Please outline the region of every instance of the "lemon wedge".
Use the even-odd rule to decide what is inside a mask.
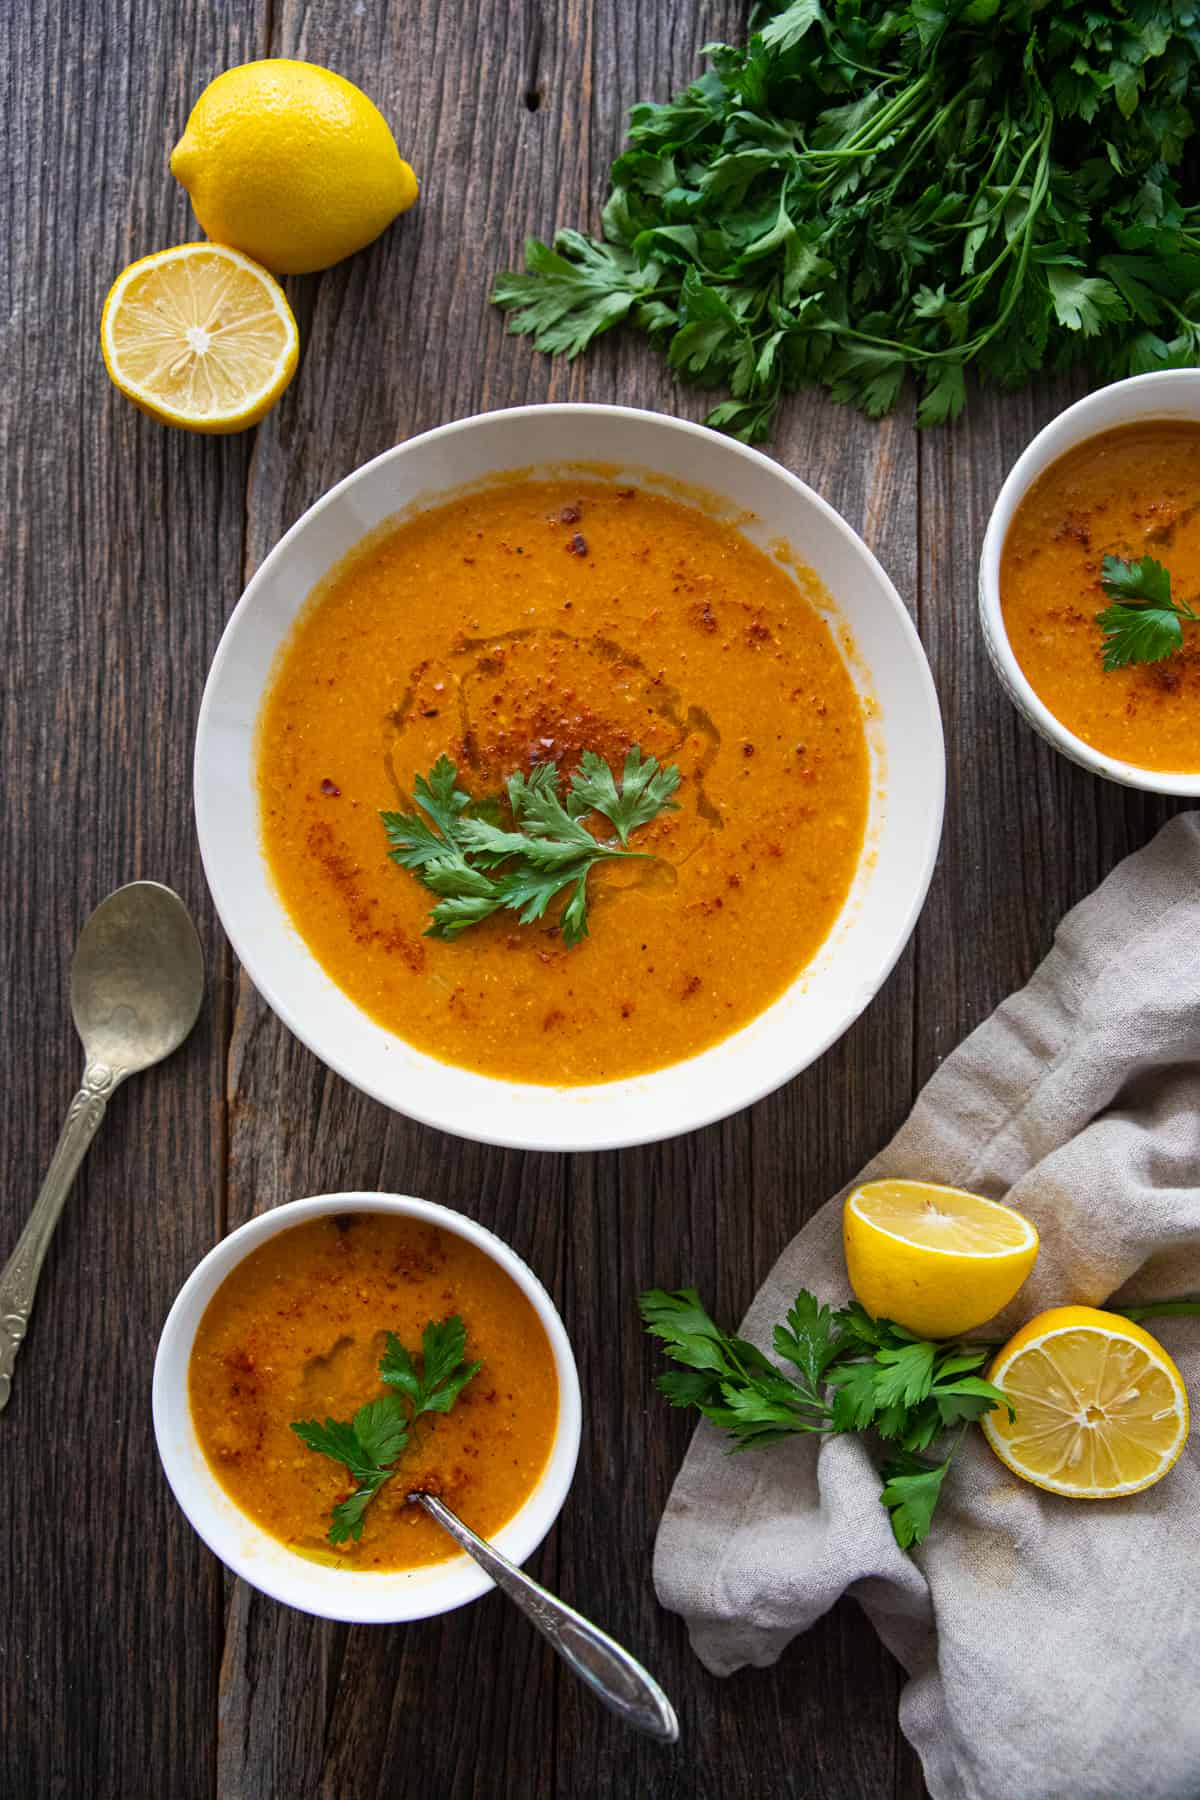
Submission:
[[[1099,1500],[1137,1493],[1161,1479],[1178,1459],[1190,1429],[1188,1401],[1181,1373],[1161,1345],[1141,1327],[1113,1313],[1074,1304],[1046,1311],[1031,1320],[1000,1350],[988,1377],[1006,1393],[1017,1416],[1013,1422],[1002,1408],[985,1415],[980,1423],[993,1451],[1014,1474],[1051,1493]]]
[[[283,291],[268,272],[239,252],[218,244],[192,243],[144,257],[121,272],[108,294],[102,315],[101,336],[106,369],[116,386],[139,407],[165,423],[204,433],[232,433],[257,423],[282,394],[296,370],[299,332]]]
[[[912,1180],[880,1180],[859,1186],[845,1201],[842,1235],[850,1284],[857,1298],[872,1316],[889,1318],[919,1336],[937,1338],[957,1336],[987,1321],[1014,1297],[1033,1265],[1039,1249],[1038,1233],[1030,1222],[1009,1207],[954,1188]]]

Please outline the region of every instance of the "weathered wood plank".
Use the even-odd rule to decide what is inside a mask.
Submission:
[[[573,366],[549,363],[506,334],[484,293],[525,235],[594,219],[628,104],[686,80],[701,42],[742,29],[736,0],[630,9],[618,0],[379,8],[283,0],[274,8],[186,7],[160,19],[108,0],[99,15],[3,13],[7,253],[0,276],[9,381],[0,408],[9,551],[3,752],[17,785],[2,827],[10,894],[0,931],[7,1083],[0,1104],[10,1175],[0,1202],[0,1254],[18,1230],[79,1072],[64,987],[71,942],[88,908],[114,884],[144,873],[173,881],[200,914],[213,996],[185,1052],[120,1095],[63,1223],[0,1439],[7,1536],[0,1564],[0,1793],[43,1794],[404,1795],[871,1796],[922,1792],[914,1761],[895,1735],[896,1672],[853,1607],[840,1608],[772,1670],[715,1683],[651,1593],[649,1547],[689,1427],[652,1395],[656,1355],[639,1330],[633,1301],[643,1285],[696,1281],[723,1317],[736,1318],[790,1233],[890,1134],[933,1067],[1044,955],[1061,913],[1176,808],[1093,781],[1055,755],[1018,720],[989,671],[974,618],[975,565],[990,502],[1018,449],[1082,382],[976,399],[964,425],[917,438],[906,415],[876,429],[818,396],[792,402],[772,450],[864,530],[917,614],[943,700],[951,773],[944,852],[918,936],[877,1002],[818,1067],[740,1118],[671,1144],[597,1158],[520,1157],[448,1139],[398,1119],[350,1090],[289,1037],[231,966],[202,885],[187,808],[191,735],[204,667],[241,581],[290,522],[340,475],[402,436],[477,409],[545,398],[622,400],[700,418],[708,397],[679,387],[640,341],[615,337]],[[632,1740],[592,1704],[499,1598],[417,1627],[376,1631],[311,1622],[229,1584],[185,1525],[158,1475],[144,1400],[158,1327],[179,1281],[221,1229],[286,1198],[348,1185],[426,1193],[485,1220],[516,1246],[552,1286],[578,1350],[589,1412],[579,1477],[561,1523],[532,1566],[646,1657],[678,1703],[686,1737],[674,1753]],[[422,204],[369,251],[331,273],[291,283],[305,342],[302,373],[254,442],[189,440],[144,421],[108,390],[94,343],[109,279],[132,256],[195,233],[165,156],[192,99],[218,69],[268,49],[337,66],[376,96],[423,180]],[[70,1481],[42,1454],[53,1428],[74,1447]]]
[[[586,1698],[569,1685],[560,1686],[558,1791],[726,1796],[757,1792],[870,1796],[890,1791],[896,1762],[894,1667],[852,1605],[840,1608],[792,1649],[779,1668],[717,1683],[695,1663],[678,1620],[663,1620],[647,1575],[654,1530],[689,1436],[689,1423],[656,1400],[651,1385],[659,1359],[640,1334],[631,1297],[647,1285],[698,1285],[725,1320],[738,1319],[782,1246],[907,1112],[911,1092],[911,956],[905,957],[869,1013],[817,1067],[743,1116],[678,1142],[603,1159],[586,1209],[577,1201],[568,1282],[575,1344],[605,1346],[589,1377],[597,1408],[622,1427],[618,1453],[604,1428],[582,1466],[563,1532],[564,1577],[581,1605],[602,1594],[604,1623],[646,1654],[679,1704],[685,1736],[670,1755],[590,1721]],[[916,468],[911,421],[901,416],[879,429],[816,395],[802,395],[784,411],[771,451],[861,528],[911,605],[916,595]],[[571,398],[627,399],[702,419],[708,397],[675,385],[638,340],[617,337],[589,352],[586,389]],[[652,70],[649,86],[626,32],[627,15],[616,7],[596,19],[596,35],[606,37],[626,101],[663,94],[695,72],[694,47],[723,32],[737,35],[740,21],[729,18],[676,49],[669,82]],[[554,223],[594,217],[621,130],[597,112],[592,129],[595,184],[582,213],[555,212]],[[609,1567],[595,1557],[589,1519],[608,1514],[619,1503],[624,1551]],[[594,1240],[580,1239],[581,1220],[589,1221]]]
[[[687,1425],[651,1397],[654,1358],[639,1330],[634,1299],[640,1285],[696,1279],[728,1318],[737,1317],[786,1238],[906,1112],[911,1090],[911,962],[904,962],[877,1005],[820,1068],[743,1118],[674,1144],[602,1158],[521,1158],[439,1138],[384,1113],[320,1069],[241,984],[231,1055],[231,1222],[294,1194],[362,1182],[460,1203],[516,1243],[554,1288],[579,1353],[589,1414],[579,1475],[560,1528],[535,1567],[646,1657],[681,1705],[685,1743],[673,1754],[631,1740],[564,1675],[496,1600],[438,1622],[388,1633],[284,1622],[269,1604],[238,1595],[225,1665],[221,1792],[388,1792],[722,1794],[813,1791],[866,1796],[892,1790],[896,1767],[893,1668],[854,1608],[844,1609],[793,1651],[782,1669],[722,1685],[707,1678],[653,1597],[648,1567],[654,1527],[686,1441]],[[509,337],[483,298],[494,269],[517,258],[523,236],[593,217],[629,104],[690,78],[701,42],[740,29],[740,7],[591,7],[565,0],[557,5],[472,10],[425,6],[397,15],[284,5],[272,49],[326,59],[377,96],[424,182],[421,206],[361,258],[295,289],[308,340],[302,376],[260,433],[248,500],[250,564],[331,481],[401,436],[480,408],[544,398],[620,400],[702,418],[708,397],[679,388],[641,342],[612,338],[574,367],[549,363]],[[916,464],[909,420],[878,430],[822,401],[794,406],[777,452],[866,530],[907,596],[916,595]],[[329,1721],[320,1762],[280,1724],[297,1666],[309,1672]],[[479,1703],[457,1708],[451,1734],[437,1696],[476,1673]]]
[[[921,579],[919,622],[941,698],[948,750],[947,812],[942,857],[917,934],[918,972],[915,1025],[918,1079],[923,1082],[941,1059],[1011,991],[1024,984],[1049,948],[1058,922],[1122,857],[1151,837],[1179,803],[1124,789],[1090,775],[1064,759],[1022,721],[990,668],[978,623],[976,595],[978,560],[990,511],[1006,473],[1038,429],[1088,388],[1081,374],[1013,394],[975,393],[966,419],[951,428],[920,435]]]
[[[292,284],[307,346],[302,374],[261,434],[250,483],[248,566],[258,561],[285,526],[337,477],[402,436],[509,396],[488,397],[502,332],[483,307],[488,216],[518,203],[509,183],[514,135],[537,128],[523,97],[532,78],[526,21],[501,10],[426,7],[406,15],[285,6],[277,19],[272,50],[326,61],[363,85],[384,109],[424,185],[421,205],[366,253],[322,277]],[[448,1618],[394,1630],[347,1629],[286,1616],[269,1602],[239,1592],[232,1607],[223,1674],[219,1794],[324,1793],[341,1796],[400,1790],[483,1795],[511,1776],[530,1794],[551,1791],[554,1682],[548,1653],[495,1599]],[[554,1289],[560,1255],[564,1165],[451,1142],[395,1117],[348,1089],[287,1036],[243,979],[230,1054],[230,1223],[297,1193],[360,1186],[428,1195],[482,1218],[513,1243]],[[288,1727],[288,1691],[298,1665],[321,1695],[322,1730],[303,1742]],[[532,1565],[555,1580],[553,1544]]]
[[[74,1191],[50,1254],[10,1404],[0,1423],[0,1792],[17,1797],[212,1793],[220,1573],[168,1495],[150,1432],[149,1380],[158,1329],[179,1284],[217,1232],[223,1180],[222,1086],[228,1003],[226,956],[198,866],[188,804],[192,731],[204,674],[239,576],[248,445],[171,434],[135,412],[106,381],[97,332],[105,290],[127,260],[188,236],[186,203],[167,172],[172,136],[209,71],[255,53],[254,9],[214,2],[188,18],[111,1],[98,7],[0,8],[5,188],[0,286],[5,376],[0,402],[0,465],[6,525],[4,701],[0,724],[8,796],[0,822],[5,888],[0,944],[4,988],[0,1256],[5,1257],[32,1202],[82,1065],[65,994],[71,947],[87,911],[114,886],[141,876],[176,885],[197,914],[205,944],[210,992],[198,1029],[180,1054],[119,1092]]]

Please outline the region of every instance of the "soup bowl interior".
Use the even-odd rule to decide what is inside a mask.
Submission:
[[[488,1142],[547,1150],[599,1149],[661,1139],[726,1116],[775,1088],[814,1060],[849,1026],[879,988],[907,940],[926,894],[940,837],[945,760],[936,696],[919,640],[895,588],[860,537],[804,483],[765,456],[710,431],[657,414],[616,407],[541,406],[488,414],[439,428],[387,452],[340,483],[290,530],[253,578],[226,628],[206,685],[195,747],[195,808],[204,867],[225,929],[256,987],[291,1030],[331,1067],[385,1104],[435,1126]],[[589,1086],[553,1087],[499,1080],[436,1060],[372,1021],[326,974],[290,922],[272,881],[260,840],[255,777],[255,725],[277,656],[301,607],[316,585],[380,525],[509,473],[546,479],[578,471],[581,463],[614,480],[675,493],[683,482],[762,549],[811,568],[835,603],[828,622],[865,704],[871,765],[869,818],[855,879],[832,931],[812,963],[775,1003],[733,1036],[697,1055],[651,1073]]]
[[[490,1591],[494,1583],[472,1560],[449,1545],[447,1561],[407,1570],[365,1572],[329,1567],[300,1555],[259,1527],[227,1494],[209,1466],[195,1430],[189,1401],[189,1366],[196,1333],[208,1304],[236,1264],[270,1238],[307,1220],[347,1212],[382,1212],[408,1217],[464,1238],[500,1265],[534,1308],[551,1346],[558,1383],[558,1416],[550,1454],[539,1481],[518,1510],[491,1541],[516,1564],[533,1554],[559,1514],[572,1481],[580,1443],[581,1403],[577,1371],[566,1331],[546,1290],[517,1254],[484,1227],[445,1207],[408,1197],[352,1192],[298,1200],[278,1207],[233,1231],[202,1260],[178,1294],[162,1330],[153,1376],[153,1420],[159,1455],[176,1499],[200,1537],[231,1570],[274,1599],[313,1615],[350,1622],[385,1623],[413,1620],[452,1610]]]
[[[979,576],[979,615],[988,655],[1005,691],[1029,724],[1053,746],[1085,769],[1126,786],[1183,797],[1200,797],[1200,772],[1149,770],[1099,751],[1069,730],[1042,701],[1021,668],[1008,638],[1001,603],[1000,568],[1004,544],[1018,508],[1031,487],[1059,458],[1091,438],[1126,425],[1163,421],[1200,422],[1200,368],[1142,374],[1104,387],[1068,407],[1035,436],[1006,477],[990,517],[981,554]]]

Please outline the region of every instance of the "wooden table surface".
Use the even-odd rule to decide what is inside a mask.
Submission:
[[[644,1285],[696,1283],[724,1320],[736,1321],[787,1238],[892,1134],[937,1063],[1037,964],[1062,913],[1163,822],[1172,805],[1097,782],[1056,756],[1019,721],[988,669],[973,610],[976,560],[990,503],[1019,448],[1084,382],[980,399],[957,427],[917,435],[908,410],[877,426],[812,394],[788,403],[771,449],[863,531],[915,615],[942,698],[950,766],[944,846],[928,904],[900,965],[864,1017],[813,1069],[741,1116],[680,1140],[624,1153],[569,1157],[504,1153],[417,1127],[356,1093],[297,1043],[250,988],[219,930],[199,865],[190,804],[191,743],[206,668],[243,583],[288,525],[337,479],[389,445],[442,421],[511,403],[559,399],[630,402],[698,419],[707,397],[678,388],[641,340],[613,338],[570,368],[507,336],[485,293],[528,234],[595,221],[628,106],[689,80],[704,42],[744,32],[735,0],[405,0],[181,0],[74,5],[0,8],[5,94],[3,481],[5,485],[3,1052],[0,1253],[13,1241],[35,1194],[81,1065],[65,994],[70,951],[85,914],[113,886],[143,876],[174,884],[195,912],[206,948],[209,995],[198,1028],[181,1054],[121,1090],[77,1184],[50,1255],[0,1441],[0,1793],[12,1800],[466,1796],[917,1797],[921,1773],[895,1725],[900,1674],[849,1601],[768,1670],[711,1679],[651,1590],[652,1536],[689,1430],[651,1391],[657,1356],[639,1330],[634,1297]],[[342,1627],[289,1612],[227,1578],[175,1507],[154,1455],[148,1392],[156,1339],[172,1297],[197,1260],[228,1228],[288,1198],[353,1186],[421,1194],[468,1211],[510,1240],[549,1284],[574,1339],[586,1401],[585,1442],[571,1499],[532,1569],[646,1658],[678,1705],[683,1741],[671,1751],[632,1738],[595,1705],[497,1595],[442,1620],[395,1628]],[[298,378],[258,432],[221,440],[174,433],[139,415],[107,383],[96,340],[102,297],[132,258],[199,235],[166,160],[194,99],[220,69],[267,54],[331,64],[374,96],[424,183],[420,204],[369,250],[327,273],[288,283],[304,341]]]

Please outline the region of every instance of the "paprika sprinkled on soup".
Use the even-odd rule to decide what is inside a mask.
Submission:
[[[830,601],[807,570],[794,575],[709,511],[665,494],[579,475],[579,480],[504,480],[412,517],[354,554],[308,602],[283,649],[258,725],[261,836],[275,883],[292,920],[328,973],[362,1009],[399,1036],[444,1061],[515,1081],[570,1085],[610,1080],[669,1065],[713,1045],[766,1009],[811,961],[843,907],[863,848],[870,764],[860,701],[826,616]],[[629,857],[596,863],[587,879],[587,936],[572,944],[557,899],[529,924],[502,910],[448,942],[426,936],[435,894],[390,857],[380,812],[414,812],[414,783],[448,755],[473,799],[504,798],[509,779],[554,764],[564,798],[586,752],[605,760],[618,778],[633,748],[680,773],[673,799],[628,837]]]
[[[230,1497],[261,1527],[300,1553],[357,1570],[390,1570],[437,1562],[457,1553],[444,1531],[405,1498],[415,1488],[437,1493],[478,1532],[491,1536],[513,1516],[536,1486],[553,1446],[558,1414],[558,1385],[552,1347],[532,1306],[506,1272],[471,1242],[411,1218],[381,1212],[349,1212],[308,1220],[269,1239],[234,1268],[210,1301],[197,1332],[189,1367],[190,1411],[204,1455]],[[417,1415],[391,1474],[363,1510],[359,1534],[331,1544],[328,1527],[356,1485],[350,1471],[328,1455],[315,1454],[292,1429],[297,1421],[353,1421],[360,1406],[397,1395],[379,1375],[390,1332],[421,1373],[421,1346],[427,1325],[453,1317],[466,1329],[466,1355],[480,1366],[446,1411],[428,1410]]]
[[[1200,591],[1200,424],[1163,419],[1123,427],[1096,436],[1065,454],[1036,480],[1018,506],[1003,546],[1000,571],[1001,606],[1008,639],[1019,664],[1038,696],[1068,730],[1100,752],[1150,770],[1200,770],[1200,625],[1181,623],[1172,653],[1105,669],[1106,634],[1097,617],[1120,596],[1102,584],[1106,557],[1119,559],[1128,567],[1150,558],[1167,572],[1171,594],[1193,611]]]

